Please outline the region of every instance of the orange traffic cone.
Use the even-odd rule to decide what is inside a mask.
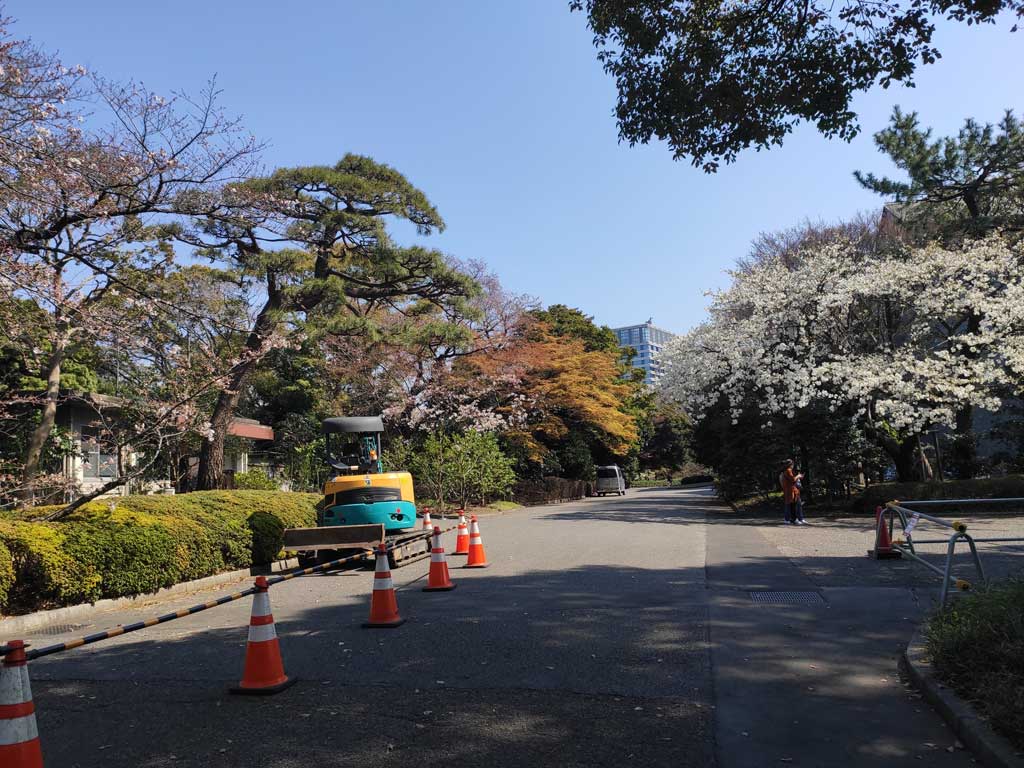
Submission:
[[[441,531],[439,527],[434,527],[431,555],[431,562],[428,575],[428,582],[422,591],[449,591],[454,589],[457,585],[451,581],[443,547],[441,540]]]
[[[432,530],[433,527],[430,514],[430,510],[428,507],[424,507],[423,511],[422,522],[422,528],[426,530]]]
[[[885,509],[881,506],[876,507],[876,540],[873,554],[876,559],[886,559],[899,558],[902,554],[891,546],[892,544],[887,523],[885,519]]]
[[[459,509],[459,520],[457,530],[457,536],[455,549],[452,554],[462,556],[468,555],[469,551],[469,535],[468,528],[466,521],[464,509]]]
[[[470,522],[469,548],[467,560],[463,568],[484,568],[488,566],[480,532],[478,521],[476,515],[471,515]]]
[[[389,565],[386,547],[381,543],[377,549],[376,562],[369,620],[361,625],[365,628],[392,628],[401,625],[405,620],[401,618],[398,612],[397,602]]]
[[[285,675],[279,641],[277,636],[270,604],[268,583],[264,576],[259,576],[255,581],[255,592],[253,600],[243,676],[239,686],[231,689],[231,693],[257,695],[266,695],[280,692],[297,681]]]
[[[14,640],[6,645],[11,649],[4,658],[0,671],[0,764],[5,768],[43,768],[43,763],[30,685],[28,668],[24,641]]]

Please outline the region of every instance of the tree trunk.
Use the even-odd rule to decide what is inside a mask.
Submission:
[[[887,451],[893,459],[896,468],[898,480],[902,482],[912,482],[918,479],[916,469],[918,464],[919,454],[916,439],[912,438],[899,443],[893,440],[897,447],[895,451]]]
[[[212,436],[202,442],[196,485],[196,490],[215,490],[223,487],[224,449],[227,433],[241,396],[241,391],[249,374],[263,355],[264,342],[276,328],[278,321],[277,313],[280,306],[280,298],[277,290],[271,290],[267,302],[261,310],[249,335],[241,359],[231,370],[227,384],[221,391],[211,418]]]
[[[811,478],[809,462],[809,453],[806,445],[802,443],[799,447],[800,461],[800,468],[801,472],[804,476],[801,483],[802,487],[801,496],[806,501],[813,501],[813,492],[811,486]]]
[[[955,432],[949,456],[949,460],[958,478],[973,478],[978,472],[976,438],[973,428],[973,408],[969,406],[958,411],[955,417]]]
[[[33,505],[35,496],[35,480],[38,473],[43,448],[51,433],[54,425],[59,395],[61,370],[66,353],[66,334],[59,330],[55,340],[55,346],[48,362],[46,395],[41,414],[40,422],[32,432],[24,457],[24,464],[22,474],[22,487],[20,493],[20,507],[25,508]]]
[[[916,439],[916,449],[918,453],[921,470],[922,480],[930,480],[934,479],[934,474],[930,463],[925,452],[919,436]]]
[[[223,488],[224,449],[227,432],[240,396],[239,391],[233,387],[229,390],[223,390],[220,394],[211,419],[211,435],[204,438],[201,448],[196,486],[196,490],[214,490]],[[243,375],[232,377],[232,382],[237,381],[239,386],[243,384],[250,366],[245,364],[239,372]]]
[[[900,441],[891,435],[867,423],[864,428],[867,434],[892,460],[897,472],[897,477],[900,482],[910,482],[916,479],[916,469],[919,459],[919,452],[917,436]]]

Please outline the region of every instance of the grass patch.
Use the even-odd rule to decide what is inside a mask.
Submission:
[[[488,504],[486,508],[498,511],[506,511],[520,508],[523,506],[518,503],[510,501],[499,500]]]
[[[925,628],[927,649],[934,668],[940,679],[989,718],[991,724],[1019,749],[1024,749],[1024,577],[1018,577],[957,599],[951,606],[932,616]]]

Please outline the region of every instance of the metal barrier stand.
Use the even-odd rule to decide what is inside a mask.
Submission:
[[[981,585],[987,581],[974,538],[968,534],[966,524],[960,521],[950,521],[904,506],[909,503],[919,504],[919,502],[893,502],[886,503],[886,508],[889,514],[889,523],[890,539],[894,526],[895,516],[898,515],[903,531],[903,540],[893,540],[892,547],[903,555],[921,564],[941,576],[943,580],[940,596],[940,606],[945,606],[951,584],[962,591],[971,589],[971,582],[952,576],[952,563],[957,541],[965,541],[968,545]],[[955,531],[948,539],[920,540],[916,544],[946,543],[947,547],[944,567],[941,568],[925,560],[917,554],[913,532],[920,518]],[[944,500],[940,503],[951,504],[961,502],[965,500]],[[909,513],[911,520],[906,520]]]

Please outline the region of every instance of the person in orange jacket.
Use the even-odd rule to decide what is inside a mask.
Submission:
[[[783,492],[784,510],[784,524],[792,524],[805,525],[802,506],[800,485],[804,474],[794,472],[794,459],[787,459],[783,470],[779,477]]]

